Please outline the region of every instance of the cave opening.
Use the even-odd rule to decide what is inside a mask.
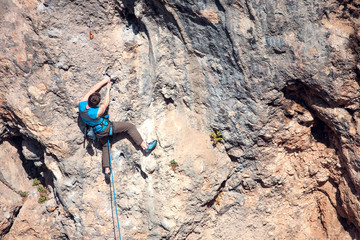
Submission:
[[[47,176],[51,173],[48,169],[44,163],[44,148],[39,142],[34,139],[31,139],[24,136],[18,135],[7,139],[8,142],[17,149],[17,152],[20,159],[22,163],[22,166],[30,180],[34,179],[38,179],[43,186],[48,186],[49,184],[52,185],[51,183],[52,179],[49,183]],[[24,148],[24,141],[30,142],[36,146],[36,150],[38,151],[40,155],[38,160],[36,161],[31,160],[27,159],[23,152]]]
[[[331,131],[327,125],[318,118],[316,117],[315,116],[313,124],[311,127],[311,133],[313,138],[318,142],[323,143],[326,147],[330,148],[334,148],[333,140],[334,141]]]
[[[335,148],[337,140],[337,136],[335,134],[330,128],[323,120],[318,117],[316,111],[311,108],[307,103],[307,98],[317,98],[315,94],[307,87],[298,81],[297,80],[291,82],[283,89],[283,93],[285,98],[294,102],[298,104],[305,109],[310,112],[314,120],[309,124],[304,124],[310,127],[311,134],[313,139],[318,142],[323,143],[326,147],[331,148]],[[307,96],[304,96],[304,93],[307,93]],[[286,117],[292,118],[292,116],[288,116]]]

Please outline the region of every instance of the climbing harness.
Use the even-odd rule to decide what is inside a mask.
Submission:
[[[116,197],[115,190],[114,180],[112,168],[111,159],[110,139],[110,136],[112,136],[113,132],[113,127],[111,121],[110,124],[110,129],[108,137],[108,150],[109,154],[110,172],[112,180],[112,185],[114,201],[116,215],[117,221],[117,223],[119,235],[120,240],[121,240],[121,234],[120,230],[118,214],[117,209]]]
[[[97,124],[93,125],[89,125],[89,123],[96,120],[90,118],[86,112],[85,113],[86,109],[84,112],[82,112],[79,114],[80,118],[85,125],[84,130],[84,139],[83,144],[85,149],[85,147],[87,138],[94,142],[96,141],[98,137],[96,134],[96,133],[101,131],[105,128],[110,124],[110,123],[109,119],[108,121],[109,115],[107,115],[103,117],[101,122]]]
[[[107,114],[103,117],[102,117],[95,119],[94,119],[90,117],[88,111],[91,109],[86,109],[82,112],[80,112],[80,116],[81,118],[85,123],[88,127],[88,130],[92,129],[94,133],[97,133],[103,131],[109,124],[109,115]]]

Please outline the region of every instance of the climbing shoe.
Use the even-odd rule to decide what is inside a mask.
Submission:
[[[111,173],[106,173],[105,176],[105,182],[108,183],[110,182],[110,179]]]
[[[155,149],[157,142],[157,140],[155,140],[147,144],[148,146],[148,148],[144,150],[145,152],[145,153],[149,154],[150,153]]]

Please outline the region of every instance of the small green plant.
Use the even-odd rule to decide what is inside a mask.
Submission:
[[[173,171],[174,171],[177,169],[175,168],[179,166],[177,162],[175,160],[171,160],[170,162],[170,166],[172,167]]]
[[[33,182],[32,186],[36,186],[40,184],[41,183],[40,180],[39,181],[36,177],[34,180],[33,178]]]
[[[20,191],[19,194],[22,198],[27,198],[28,196],[28,192]]]
[[[37,188],[40,194],[40,199],[39,197],[38,203],[42,204],[43,203],[48,200],[49,200],[49,197],[48,190],[46,189],[47,188],[40,185]]]
[[[38,198],[38,203],[42,204],[43,203],[48,200],[48,196],[47,193],[41,193],[40,196],[39,200]]]
[[[6,72],[7,71],[11,68],[7,65],[5,65]]]
[[[40,193],[44,192],[44,187],[40,185],[37,187],[37,189]]]
[[[219,142],[221,142],[223,140],[222,135],[222,133],[221,132],[217,130],[217,131],[211,133],[210,138],[211,136],[211,139],[215,145]]]

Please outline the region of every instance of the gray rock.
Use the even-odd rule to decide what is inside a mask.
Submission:
[[[41,144],[37,143],[34,139],[26,139],[26,138],[22,140],[22,153],[24,157],[26,160],[37,161],[43,160],[44,156],[43,149],[40,145]]]

